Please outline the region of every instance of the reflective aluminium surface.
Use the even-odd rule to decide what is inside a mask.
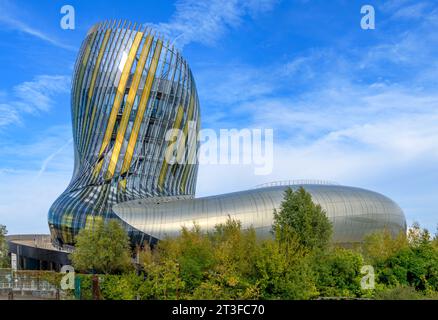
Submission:
[[[79,52],[74,71],[71,100],[75,163],[73,177],[65,192],[55,201],[49,211],[48,219],[53,242],[60,244],[73,244],[75,235],[83,228],[91,228],[96,220],[114,218],[111,208],[114,203],[145,197],[178,195],[192,197],[195,192],[197,173],[197,155],[198,143],[188,139],[197,136],[200,124],[200,109],[195,83],[189,66],[175,48],[143,26],[120,21],[112,21],[97,24],[91,28]],[[167,147],[177,139],[166,141],[165,136],[169,129],[181,129],[190,138],[178,143],[186,145],[184,156],[192,160],[182,164],[170,165],[165,159]],[[136,237],[137,231],[126,225],[131,237]]]
[[[167,236],[176,236],[180,231],[182,226],[191,227],[194,221],[205,231],[212,230],[216,224],[223,223],[230,217],[241,222],[243,228],[254,227],[258,235],[262,237],[271,236],[270,232],[273,221],[273,210],[279,208],[284,196],[284,191],[289,186],[281,186],[264,187],[251,190],[195,199],[180,200],[174,197],[137,200],[118,204],[113,207],[114,212],[125,222],[155,239],[161,239]],[[394,201],[378,193],[364,189],[338,185],[310,184],[302,185],[311,195],[314,202],[321,205],[333,225],[333,242],[338,243],[353,243],[362,241],[365,235],[386,228],[394,235],[406,230],[406,225],[404,213]],[[297,188],[301,185],[291,185],[292,190]]]

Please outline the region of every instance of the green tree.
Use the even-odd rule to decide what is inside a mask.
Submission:
[[[409,243],[411,247],[417,247],[430,242],[431,241],[431,237],[430,233],[427,229],[423,228],[422,229],[420,225],[418,222],[414,222],[410,228],[408,229],[408,233],[407,235]]]
[[[134,272],[132,272],[119,275],[107,275],[103,277],[100,283],[100,290],[103,298],[107,300],[136,300],[137,298],[141,298],[141,288],[144,282],[143,278]]]
[[[287,237],[294,236],[302,246],[311,250],[318,248],[325,248],[329,243],[332,233],[332,226],[321,206],[313,203],[311,196],[302,186],[294,192],[291,188],[286,189],[283,202],[282,202],[279,210],[274,210],[274,219],[273,230],[276,238],[282,241],[287,241]]]
[[[6,240],[7,231],[6,226],[2,225],[0,225],[0,268],[9,268],[10,266],[10,260],[8,254],[8,246]]]
[[[360,281],[362,277],[360,270],[363,265],[363,260],[362,255],[358,252],[344,248],[337,247],[329,250],[316,252],[312,257],[312,264],[316,280],[316,286],[320,296],[331,297],[357,297],[361,295],[361,290]]]
[[[366,239],[363,252],[366,260],[374,266],[376,273],[376,279],[379,284],[383,285],[383,289],[377,291],[377,295],[380,291],[397,292],[397,290],[408,291],[410,286],[424,295],[430,295],[438,291],[438,251],[430,238],[430,234],[426,229],[422,229],[418,223],[414,223],[409,229],[407,237],[402,234],[394,238],[386,231],[371,235]]]
[[[438,249],[438,225],[437,225],[433,240],[432,239],[432,244],[437,251]]]
[[[370,234],[365,237],[362,247],[362,251],[364,255],[366,261],[371,264],[377,264],[381,262],[386,260],[394,255],[398,252],[403,249],[408,248],[409,244],[408,239],[405,233],[401,232],[395,237],[388,229],[384,229]]]
[[[154,250],[145,249],[141,256],[146,274],[146,282],[143,296],[155,299],[246,299],[258,297],[258,290],[255,281],[255,257],[257,253],[257,247],[254,229],[242,230],[240,223],[230,219],[224,224],[219,225],[210,233],[203,233],[199,227],[195,225],[192,229],[183,228],[179,237],[163,239]]]
[[[217,225],[214,231],[208,235],[213,247],[214,257],[215,262],[214,266],[207,275],[204,285],[196,289],[193,297],[201,297],[207,293],[210,299],[255,299],[259,297],[259,289],[257,284],[256,267],[256,262],[260,252],[260,247],[253,228],[242,230],[240,222],[229,218],[226,223]]]
[[[83,229],[78,234],[75,246],[75,250],[71,255],[71,259],[75,270],[98,273],[111,274],[123,272],[132,269],[133,265],[131,261],[131,255],[129,239],[127,233],[117,220],[109,220],[108,222],[98,221],[94,224],[93,228]]]
[[[260,257],[256,260],[256,264],[258,273],[257,278],[260,288],[260,298],[265,299],[308,299],[317,296],[318,292],[316,288],[312,268],[309,259],[308,251],[293,237],[289,237],[287,242],[281,242],[277,240],[267,240],[261,243],[261,252]]]

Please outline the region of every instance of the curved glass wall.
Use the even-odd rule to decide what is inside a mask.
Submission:
[[[156,196],[178,196],[192,197],[195,192],[197,172],[196,154],[199,143],[186,140],[185,156],[195,160],[173,165],[164,160],[171,141],[166,141],[166,131],[177,128],[187,134],[189,130],[199,131],[200,119],[199,101],[193,76],[187,63],[174,47],[145,27],[125,21],[112,21],[97,24],[91,28],[82,44],[75,66],[72,87],[71,102],[75,161],[73,177],[67,188],[50,208],[48,218],[53,241],[61,245],[74,243],[74,237],[81,228],[91,228],[96,220],[114,218],[111,208],[113,204],[134,199]],[[136,236],[136,229],[126,226],[132,238]]]

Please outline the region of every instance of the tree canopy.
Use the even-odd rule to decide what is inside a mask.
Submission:
[[[10,267],[10,260],[8,254],[8,246],[6,240],[7,231],[6,226],[0,224],[0,268],[6,268]]]
[[[313,203],[310,194],[301,188],[295,191],[287,189],[279,210],[274,212],[273,238],[258,238],[253,228],[243,229],[240,222],[229,218],[226,223],[217,225],[213,231],[205,232],[195,222],[192,228],[183,228],[178,236],[161,240],[153,248],[146,246],[139,253],[137,261],[142,267],[138,275],[133,271],[127,235],[121,226],[115,221],[97,223],[93,229],[84,230],[79,234],[76,249],[72,256],[75,269],[102,274],[101,291],[105,299],[306,299],[327,298],[438,299],[438,239],[415,223],[408,231],[395,236],[388,230],[382,230],[367,236],[364,242],[349,249],[330,242],[332,226],[321,207]],[[361,285],[364,279],[363,266],[372,271],[375,287],[365,288]],[[89,275],[81,275],[84,284],[83,291],[90,291],[91,280]]]
[[[279,210],[274,210],[274,219],[273,230],[276,236],[280,240],[292,236],[296,238],[301,245],[311,250],[317,248],[323,248],[328,245],[332,234],[332,225],[326,215],[326,213],[319,204],[314,203],[310,194],[301,186],[295,191],[290,188],[286,189],[283,202],[282,202]]]
[[[106,222],[98,219],[92,228],[82,229],[79,233],[76,241],[75,250],[71,255],[72,263],[76,270],[83,271],[108,274],[119,273],[127,270],[132,269],[130,245],[129,239],[127,233],[117,220],[110,220]]]

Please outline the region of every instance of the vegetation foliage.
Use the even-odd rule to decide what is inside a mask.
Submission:
[[[273,237],[265,239],[257,238],[254,228],[242,229],[240,222],[230,219],[224,224],[217,225],[213,231],[206,233],[195,223],[192,228],[183,228],[179,237],[163,239],[152,250],[148,245],[137,254],[137,271],[133,270],[127,237],[122,228],[115,222],[97,225],[93,231],[84,229],[79,236],[73,260],[76,270],[92,271],[103,274],[99,282],[101,296],[105,299],[314,299],[326,297],[333,298],[416,299],[438,299],[438,236],[432,237],[428,231],[415,224],[410,228],[408,233],[395,236],[386,230],[369,235],[362,244],[354,248],[339,247],[330,243],[332,226],[321,207],[313,203],[310,194],[301,188],[296,191],[289,189],[285,192],[285,198],[279,210],[274,213]],[[375,273],[375,289],[362,289],[361,282],[364,276],[360,270],[365,265],[372,265]],[[82,275],[82,298],[91,298],[91,275]]]
[[[76,271],[108,274],[119,273],[131,270],[132,268],[129,238],[122,226],[115,219],[105,223],[101,220],[97,220],[92,228],[82,229],[77,236],[75,250],[71,255],[71,259]]]
[[[10,266],[10,259],[8,256],[8,246],[6,240],[7,231],[6,226],[0,224],[0,268],[9,268]]]

